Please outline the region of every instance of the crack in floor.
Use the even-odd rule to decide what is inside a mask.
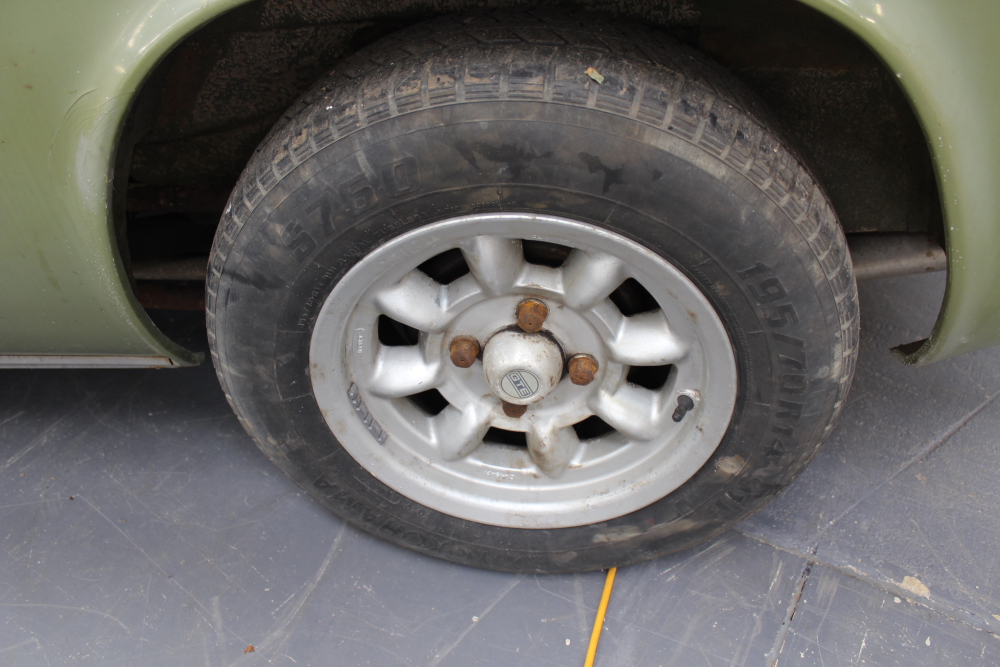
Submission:
[[[864,583],[888,594],[905,598],[913,603],[940,614],[953,621],[958,622],[980,631],[987,632],[1000,640],[1000,635],[989,628],[986,620],[973,611],[952,605],[934,598],[916,596],[894,581],[867,576],[851,566],[840,566],[817,558],[818,545],[805,552],[772,542],[760,536],[733,529],[739,534],[782,552],[804,559],[808,570],[817,565]],[[800,598],[795,597],[793,601],[796,607]],[[785,631],[784,623],[779,634]],[[787,616],[786,622],[790,620],[791,616]],[[769,662],[768,667],[774,664]],[[806,581],[802,581],[803,587]]]
[[[777,633],[766,663],[767,667],[776,667],[777,665],[789,631],[803,594],[805,586],[810,576],[814,561],[807,559],[796,584],[784,619]]]

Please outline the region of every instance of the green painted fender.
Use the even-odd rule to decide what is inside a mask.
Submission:
[[[141,357],[153,366],[197,364],[198,357],[170,341],[153,325],[131,290],[115,240],[110,205],[115,149],[130,102],[147,75],[172,47],[198,27],[241,1],[237,0],[102,0],[98,2],[52,0],[15,0],[0,4],[0,227],[0,352],[11,365],[21,365],[14,355],[36,355],[30,366],[57,355],[54,365],[134,365],[134,360],[117,357]]]
[[[115,149],[128,108],[144,79],[171,48],[204,23],[248,0],[109,0],[87,3],[77,0],[13,0],[0,6],[0,286],[0,364],[27,354],[36,361],[71,359],[62,365],[187,365],[198,362],[196,356],[168,340],[151,322],[132,293],[115,243],[110,204]],[[948,284],[944,305],[930,339],[898,353],[906,363],[921,364],[1000,343],[1000,181],[1000,85],[994,73],[1000,69],[1000,4],[993,0],[799,0],[838,21],[868,44],[897,75],[924,128],[935,162],[944,210],[949,258]]]
[[[1000,133],[1000,79],[996,76],[1000,63],[1000,4],[994,0],[970,0],[959,2],[943,0],[801,0],[844,25],[870,46],[897,76],[924,129],[935,165],[944,215],[949,265],[946,298],[931,336],[924,343],[897,347],[896,355],[907,364],[920,365],[1000,343]]]

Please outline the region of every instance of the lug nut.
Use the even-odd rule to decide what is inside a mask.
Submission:
[[[450,347],[450,357],[452,362],[457,366],[461,368],[468,368],[472,366],[480,353],[480,346],[478,342],[475,338],[468,336],[458,336],[452,340]]]
[[[568,364],[569,377],[573,384],[580,385],[588,385],[594,380],[598,367],[598,363],[594,357],[588,354],[577,354],[569,359]]]
[[[546,306],[542,301],[532,298],[528,298],[519,303],[517,309],[517,322],[519,327],[526,333],[534,333],[540,331],[548,314],[548,310]]]
[[[527,410],[528,406],[515,404],[504,401],[503,400],[502,405],[505,415],[511,418],[519,418],[524,415]]]

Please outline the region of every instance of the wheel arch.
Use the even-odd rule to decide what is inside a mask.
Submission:
[[[4,245],[0,276],[7,288],[0,296],[0,307],[11,316],[0,331],[1,366],[173,366],[197,363],[197,357],[166,338],[156,329],[134,298],[115,239],[113,217],[110,205],[121,130],[131,105],[146,76],[166,52],[192,30],[235,4],[230,0],[205,3],[192,0],[166,4],[151,0],[106,2],[94,5],[45,1],[6,3],[0,10],[0,33],[5,65],[0,76],[0,113],[4,118],[4,148],[0,153],[1,207],[4,212]]]
[[[931,336],[896,348],[893,353],[906,364],[921,365],[1000,343],[1000,311],[995,305],[1000,297],[995,258],[1000,250],[1000,202],[997,185],[1000,174],[1000,136],[993,121],[1000,112],[1000,93],[992,73],[1000,59],[1000,52],[991,27],[1000,19],[1000,5],[983,1],[958,6],[933,0],[866,0],[846,2],[830,0],[801,0],[840,23],[866,43],[896,75],[921,124],[933,159],[945,221],[944,232],[949,261],[946,294]]]
[[[921,364],[1000,342],[1000,316],[989,307],[997,291],[989,286],[994,277],[981,268],[990,264],[985,261],[1000,245],[996,196],[991,192],[1000,157],[1000,135],[993,133],[984,141],[974,128],[990,127],[983,117],[991,108],[1000,111],[1000,97],[986,85],[989,61],[979,64],[962,52],[962,30],[969,30],[977,44],[989,38],[985,28],[976,26],[975,16],[944,10],[944,4],[932,0],[904,3],[899,0],[845,3],[832,0],[776,0],[773,5],[811,7],[848,30],[862,43],[876,53],[888,73],[898,80],[923,133],[921,147],[928,161],[933,161],[935,202],[943,211],[947,224],[923,231],[946,236],[949,253],[949,275],[946,299],[930,339],[906,346],[898,353],[906,363]],[[209,2],[194,21],[187,17],[163,30],[157,42],[158,53],[144,56],[145,80],[154,82],[168,62],[167,54],[192,41],[200,29],[227,10],[249,4],[241,0]],[[417,19],[408,3],[402,2],[387,15],[375,17],[361,12],[346,12],[347,2],[329,6],[336,16],[351,18],[356,25],[355,34],[345,40],[354,48],[365,41],[379,37],[380,31],[370,20],[382,21],[388,29]],[[664,2],[639,3],[635,18],[650,21],[650,8],[663,7]],[[981,101],[976,110],[960,109],[946,101],[956,98]],[[935,47],[947,56],[939,63],[932,62]],[[976,11],[1000,13],[982,1]],[[287,24],[295,29],[311,22],[293,19]],[[708,7],[711,3],[680,3],[689,8]],[[963,68],[963,76],[950,76],[949,68]],[[903,231],[897,227],[861,231]],[[128,142],[119,142],[120,150],[130,149]],[[685,25],[676,30],[683,40]],[[813,149],[805,144],[807,155]],[[970,268],[978,266],[977,276]]]

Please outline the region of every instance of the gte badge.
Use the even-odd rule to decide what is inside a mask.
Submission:
[[[540,384],[539,380],[532,372],[521,369],[508,372],[503,378],[501,382],[501,387],[506,394],[514,398],[521,399],[529,398],[538,392]]]

